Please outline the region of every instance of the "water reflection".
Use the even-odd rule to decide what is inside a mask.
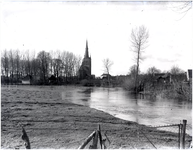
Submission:
[[[74,103],[84,105],[104,111],[119,118],[131,121],[134,121],[141,124],[156,126],[157,125],[173,124],[174,123],[178,124],[181,120],[185,119],[188,120],[188,124],[192,124],[192,116],[191,112],[192,108],[192,103],[187,101],[176,100],[168,99],[157,98],[153,98],[149,96],[141,95],[136,95],[129,93],[121,88],[83,88],[79,87],[69,91],[62,92],[63,100],[67,99]]]

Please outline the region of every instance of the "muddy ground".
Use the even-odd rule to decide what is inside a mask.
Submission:
[[[73,104],[67,101],[62,100],[60,90],[54,90],[51,88],[37,87],[29,88],[28,86],[10,87],[2,86],[1,89],[1,148],[6,149],[11,149],[15,148],[20,149],[25,148],[24,143],[21,138],[22,132],[22,126],[24,127],[29,137],[32,149],[40,149],[77,149],[81,144],[91,133],[97,129],[100,123],[103,139],[107,139],[105,143],[107,148],[114,149],[122,148],[126,149],[159,148],[157,149],[166,148],[178,148],[178,134],[170,132],[162,131],[132,122],[119,119],[101,111],[84,106]],[[186,146],[188,146],[188,142],[191,138],[190,136],[186,136]],[[87,148],[93,143],[89,143]]]

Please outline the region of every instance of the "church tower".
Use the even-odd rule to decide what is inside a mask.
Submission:
[[[84,58],[89,58],[88,45],[87,39],[86,41],[86,46]]]
[[[85,53],[82,63],[82,64],[79,71],[79,78],[82,79],[89,79],[91,76],[91,57],[89,57],[88,42],[86,39],[86,44]]]

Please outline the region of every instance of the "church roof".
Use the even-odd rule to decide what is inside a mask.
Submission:
[[[85,56],[83,57],[88,58],[89,58],[88,45],[88,43],[86,39],[86,43]]]

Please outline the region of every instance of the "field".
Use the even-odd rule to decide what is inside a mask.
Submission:
[[[21,149],[25,148],[24,143],[21,138],[22,132],[22,126],[24,127],[29,137],[31,145],[31,148],[36,149],[77,149],[81,144],[93,131],[97,129],[99,124],[101,125],[102,134],[103,138],[106,138],[106,146],[111,149],[124,148],[130,149],[137,148],[154,148],[150,141],[158,148],[178,148],[177,133],[173,133],[164,131],[160,131],[146,126],[116,118],[106,113],[88,107],[75,104],[62,100],[61,90],[63,90],[62,87],[56,90],[51,87],[21,86],[13,86],[9,87],[3,86],[1,88],[1,148],[6,149]],[[148,139],[143,136],[144,132],[148,136]],[[192,137],[186,137],[190,139]],[[138,133],[143,130],[143,132]]]

